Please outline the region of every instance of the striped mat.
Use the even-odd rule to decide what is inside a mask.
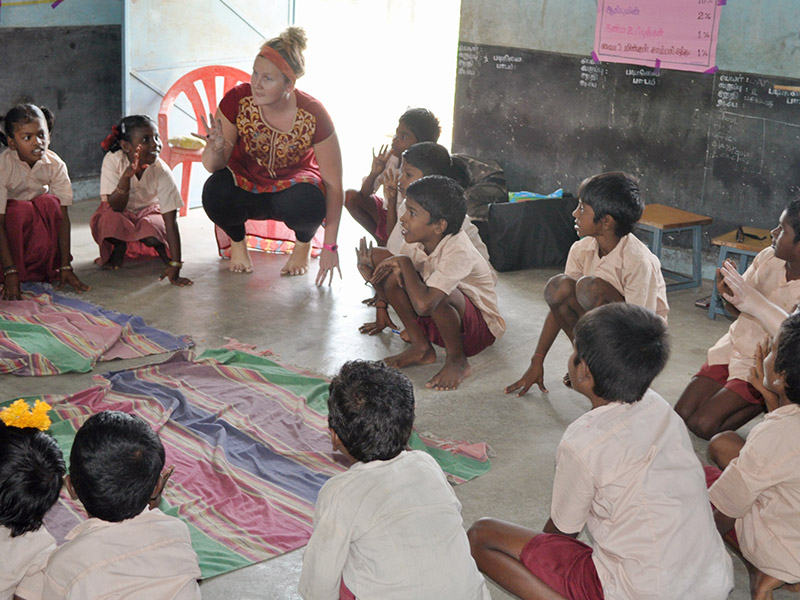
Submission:
[[[88,302],[53,292],[51,285],[27,283],[23,285],[23,299],[18,301],[0,301],[0,372],[26,376],[54,375],[70,372],[89,372],[99,360],[124,359],[159,354],[191,347],[194,342],[187,336],[177,336],[147,325],[142,318],[102,308]]]
[[[98,385],[67,397],[43,397],[53,406],[51,431],[68,458],[75,432],[88,416],[102,410],[120,410],[142,416],[159,434],[166,448],[166,463],[177,467],[164,495],[161,510],[187,522],[204,579],[280,555],[304,545],[311,534],[314,504],[320,487],[329,477],[346,469],[342,455],[332,453],[325,412],[328,381],[305,371],[284,367],[268,359],[239,351],[211,350],[195,358],[188,352],[180,352],[161,364],[110,373],[94,377]],[[431,452],[454,482],[466,481],[490,469],[488,458],[459,452],[457,444],[414,434],[410,446]],[[64,495],[45,520],[49,529],[59,541],[86,516],[81,509]]]

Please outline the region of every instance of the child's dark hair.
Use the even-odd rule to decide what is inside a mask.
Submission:
[[[664,320],[648,309],[623,302],[614,302],[591,310],[579,319],[575,327],[575,366],[584,359],[594,379],[594,393],[605,400],[632,403],[641,399],[654,379],[663,369],[669,357],[670,347],[666,324]]]
[[[441,128],[438,120],[430,110],[423,108],[410,108],[400,117],[399,121],[407,126],[415,136],[417,142],[436,142],[440,136]]]
[[[793,241],[795,243],[800,242],[800,200],[794,200],[787,205],[785,209],[787,219],[795,234]]]
[[[621,172],[610,172],[593,176],[586,179],[580,184],[578,191],[578,198],[585,204],[591,206],[595,214],[594,223],[598,223],[606,215],[612,216],[615,221],[615,235],[620,238],[631,232],[634,226],[641,218],[644,207],[644,203],[641,198],[638,183],[633,177]]]
[[[75,437],[70,456],[70,478],[75,491],[90,516],[111,522],[120,522],[138,515],[146,507],[157,484],[165,461],[165,451],[159,437],[144,420],[139,417],[116,411],[104,411],[90,417],[79,429]]]
[[[34,428],[17,428],[0,423],[0,525],[10,528],[12,538],[39,529],[47,512],[57,501],[66,469],[62,453],[54,439],[46,433]]]
[[[403,152],[402,157],[404,162],[420,170],[424,176],[431,175],[440,175],[449,177],[464,187],[468,178],[463,169],[453,163],[450,154],[444,146],[434,142],[420,142],[411,146]]]
[[[8,139],[12,137],[17,126],[34,121],[40,118],[44,120],[48,129],[48,133],[52,134],[54,122],[54,115],[50,110],[43,106],[39,107],[31,103],[20,103],[15,106],[4,116],[0,116],[0,123],[2,123],[2,130],[0,130],[0,142],[4,145],[8,146]]]
[[[421,178],[409,185],[406,191],[406,197],[410,198],[430,213],[429,223],[434,223],[442,218],[448,223],[444,235],[458,233],[461,229],[462,224],[466,215],[466,201],[463,188],[451,178],[438,175],[430,175]]]
[[[776,352],[774,369],[778,373],[782,374],[785,380],[785,393],[789,401],[800,405],[800,361],[798,357],[800,353],[800,312],[795,312],[782,323],[780,330],[780,335]]]
[[[157,130],[157,125],[153,119],[147,115],[132,115],[122,118],[118,124],[112,126],[110,134],[101,143],[101,147],[107,152],[113,152],[121,149],[120,140],[131,142],[132,134],[137,130],[146,126],[152,126]]]
[[[409,379],[399,371],[379,361],[356,360],[345,363],[330,383],[328,403],[328,423],[352,457],[361,462],[392,459],[406,448],[412,429],[414,418],[414,402],[413,387]]]

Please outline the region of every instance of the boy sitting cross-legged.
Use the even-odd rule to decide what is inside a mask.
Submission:
[[[647,388],[668,360],[669,350],[665,321],[645,308],[625,303],[612,303],[587,312],[576,324],[573,353],[567,364],[573,388],[588,398],[593,408],[568,426],[558,446],[549,520],[541,533],[504,521],[481,519],[468,532],[478,567],[504,588],[524,599],[617,600],[723,600],[733,586],[732,564],[714,524],[702,467],[693,449],[685,425],[661,396]],[[592,547],[575,539],[585,526],[593,540]]]
[[[152,507],[157,505],[172,468],[162,472],[165,461],[164,448],[156,433],[139,417],[116,411],[104,411],[89,417],[77,432],[71,451],[67,487],[73,497],[79,499],[90,517],[67,534],[65,543],[52,553],[46,567],[43,600],[74,600],[124,598],[159,598],[179,600],[199,600],[200,593],[197,581],[201,574],[186,524]]]
[[[304,600],[363,599],[400,600],[490,600],[489,593],[471,555],[460,512],[461,506],[440,467],[431,456],[420,451],[406,451],[414,420],[414,398],[412,384],[402,373],[380,362],[354,361],[345,364],[330,383],[328,420],[333,448],[341,452],[354,463],[349,470],[332,477],[320,490],[315,509],[314,530],[305,552],[299,590]]]
[[[535,383],[545,393],[543,362],[560,330],[564,330],[571,341],[575,324],[579,317],[592,308],[613,302],[625,302],[645,307],[666,319],[669,309],[666,296],[666,288],[658,258],[631,231],[641,217],[644,207],[637,182],[630,176],[620,172],[608,172],[588,178],[581,183],[578,192],[578,206],[572,214],[575,219],[575,228],[581,239],[570,248],[564,273],[551,278],[546,285],[544,294],[549,310],[528,368],[521,378],[505,388],[505,393],[517,392],[520,397]],[[564,375],[564,384],[570,385],[569,377]]]
[[[357,251],[360,272],[375,288],[380,298],[392,305],[405,327],[411,346],[403,352],[385,359],[388,365],[399,368],[412,365],[433,363],[437,358],[432,343],[446,348],[445,366],[426,383],[427,387],[442,390],[455,390],[471,370],[467,358],[477,354],[503,335],[505,324],[497,309],[497,298],[491,269],[461,228],[466,214],[466,202],[462,187],[448,177],[431,175],[422,178],[409,185],[406,191],[406,211],[400,220],[404,241],[398,256],[393,256],[384,248],[367,248],[364,240]]]

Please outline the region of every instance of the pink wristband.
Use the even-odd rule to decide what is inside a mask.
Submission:
[[[326,249],[335,252],[338,250],[338,244],[323,244],[323,249]]]

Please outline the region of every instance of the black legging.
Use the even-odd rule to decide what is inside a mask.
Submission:
[[[299,242],[310,242],[326,215],[326,207],[325,196],[317,186],[309,183],[296,184],[285,190],[271,193],[252,193],[240,188],[235,185],[232,173],[226,168],[212,174],[205,183],[202,194],[202,203],[208,217],[217,225],[235,242],[243,241],[245,234],[245,223],[248,219],[261,220],[271,219],[284,222],[286,226],[293,230]]]

